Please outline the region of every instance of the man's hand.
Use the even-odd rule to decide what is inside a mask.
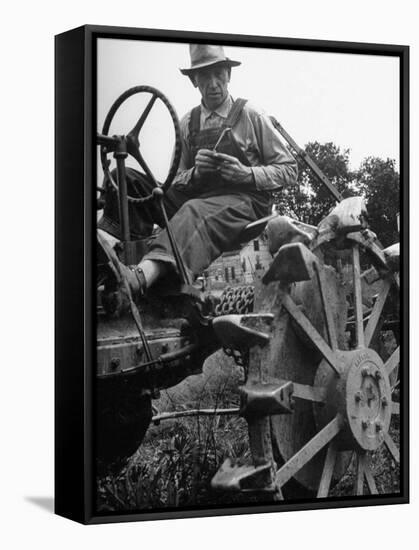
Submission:
[[[234,183],[251,183],[253,180],[253,173],[250,167],[246,166],[240,162],[237,158],[223,153],[216,153],[216,157],[218,160],[219,165],[218,170],[224,180]]]
[[[198,179],[202,176],[209,175],[214,175],[217,171],[219,166],[219,162],[217,159],[217,153],[211,150],[207,149],[200,149],[197,153],[195,160],[195,175]]]
[[[224,180],[234,183],[251,183],[253,180],[253,174],[251,168],[244,165],[235,157],[223,153],[219,153],[215,151],[206,149],[202,149],[197,152],[195,163],[195,175],[198,179],[204,175],[209,175],[220,174]]]

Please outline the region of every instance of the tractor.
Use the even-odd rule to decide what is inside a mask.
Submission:
[[[275,213],[248,226],[242,235],[243,244],[265,231],[273,259],[269,267],[252,287],[227,288],[218,300],[189,280],[164,210],[162,195],[172,182],[178,168],[181,151],[178,118],[168,99],[158,89],[139,85],[122,94],[112,106],[97,137],[103,171],[113,192],[118,193],[121,236],[116,252],[124,264],[138,264],[152,235],[132,241],[129,228],[129,210],[141,201],[161,210],[180,276],[180,283],[165,282],[154,287],[136,304],[106,242],[99,235],[97,251],[97,352],[95,401],[96,451],[99,467],[108,468],[127,458],[140,446],[153,416],[152,401],[162,389],[170,388],[192,374],[200,373],[207,358],[222,347],[244,367],[246,381],[238,388],[241,407],[232,413],[240,415],[247,421],[251,462],[225,460],[211,481],[215,490],[268,494],[276,501],[286,498],[287,483],[293,482],[320,498],[326,498],[352,462],[356,466],[352,494],[378,493],[370,463],[372,454],[384,445],[395,464],[400,462],[399,448],[390,433],[391,416],[400,414],[399,282],[399,244],[383,249],[376,235],[370,230],[364,200],[360,197],[343,198],[333,185],[276,120],[272,120],[289,146],[314,172],[336,200],[336,205],[316,228]],[[176,140],[170,171],[164,183],[158,183],[141,153],[139,134],[154,104],[159,101],[166,107],[173,123]],[[151,96],[135,127],[127,135],[110,135],[114,115],[126,100],[139,93]],[[155,188],[149,196],[130,196],[125,177],[125,159],[131,154]],[[123,288],[128,305],[116,314],[101,297],[105,286],[113,279],[117,288]],[[103,204],[103,188],[99,188],[99,209]],[[111,171],[111,154],[116,161],[116,171]]]

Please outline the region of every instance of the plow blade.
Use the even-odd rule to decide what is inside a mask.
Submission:
[[[234,465],[230,459],[226,459],[213,478],[211,482],[212,488],[217,490],[232,491],[249,492],[253,491],[260,492],[266,492],[275,493],[275,488],[273,482],[272,469],[272,465],[268,463],[260,466],[246,465]]]

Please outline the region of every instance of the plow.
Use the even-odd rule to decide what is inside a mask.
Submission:
[[[220,414],[239,415],[247,421],[250,461],[225,459],[210,482],[214,490],[267,495],[276,500],[287,498],[287,486],[295,483],[318,498],[326,498],[351,465],[356,465],[351,495],[378,494],[370,458],[382,447],[394,463],[400,463],[399,447],[390,430],[393,416],[400,416],[400,378],[403,374],[400,363],[399,330],[399,244],[384,249],[368,224],[368,214],[362,197],[343,198],[330,181],[275,120],[276,127],[290,147],[328,189],[337,203],[316,228],[277,213],[248,225],[241,238],[243,244],[265,231],[272,260],[262,277],[250,285],[227,288],[219,299],[200,289],[190,280],[170,228],[161,198],[176,174],[180,157],[179,123],[172,105],[161,92],[148,86],[138,86],[127,91],[114,102],[97,137],[106,186],[100,189],[99,208],[103,207],[107,192],[118,193],[120,228],[117,256],[128,266],[140,262],[153,235],[132,239],[129,216],[138,205],[157,209],[169,235],[181,282],[174,284],[164,281],[155,286],[136,304],[127,288],[128,308],[115,307],[124,282],[113,261],[112,250],[100,234],[97,249],[97,287],[96,444],[99,467],[105,469],[124,460],[138,449],[153,418],[152,400],[164,389],[171,388],[192,374],[200,374],[207,358],[221,348],[244,368],[244,382],[237,388],[241,404],[237,409],[171,412],[153,416],[155,422],[197,414]],[[142,155],[140,134],[146,120],[157,101],[167,108],[174,127],[175,150],[167,179],[159,184]],[[114,114],[127,99],[141,93],[150,98],[135,127],[127,135],[110,135]],[[155,188],[150,195],[133,194],[126,184],[125,161],[131,154]],[[109,288],[114,289],[114,300],[109,301]],[[111,154],[117,167],[111,172]]]

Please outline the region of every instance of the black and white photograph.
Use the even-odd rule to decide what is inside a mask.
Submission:
[[[133,550],[269,550],[274,545],[289,550],[382,550],[413,546],[419,510],[419,475],[414,466],[419,456],[418,358],[419,294],[415,292],[419,229],[418,142],[419,39],[415,3],[408,0],[356,0],[201,2],[187,0],[58,2],[17,0],[2,8],[2,53],[2,357],[1,548],[13,550]]]
[[[96,258],[92,270],[95,287],[95,355],[93,393],[93,509],[96,516],[178,511],[243,510],[269,504],[271,512],[296,503],[305,506],[350,501],[353,505],[403,497],[403,405],[406,390],[402,346],[400,245],[402,228],[401,56],[388,50],[348,52],[348,48],[321,48],[223,43],[219,41],[129,38],[102,35],[95,38],[94,83],[94,143]]]

